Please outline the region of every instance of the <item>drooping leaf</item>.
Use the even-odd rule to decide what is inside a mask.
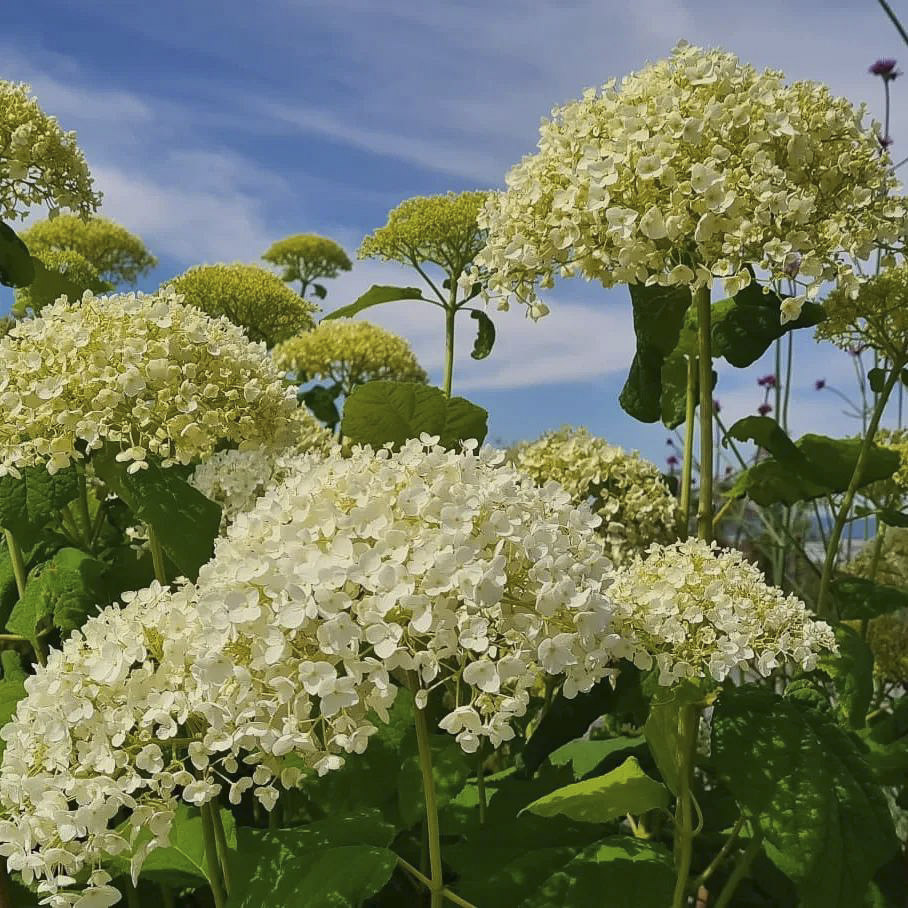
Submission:
[[[79,494],[78,477],[75,467],[70,467],[51,475],[43,465],[21,469],[21,479],[8,475],[0,478],[0,526],[11,531],[22,548],[30,548],[37,540],[43,527],[50,521],[59,519],[59,511]]]
[[[477,336],[470,356],[476,360],[484,359],[491,353],[496,337],[495,325],[486,313],[480,310],[471,310],[471,317],[478,322]]]
[[[339,422],[340,416],[336,402],[341,390],[339,386],[326,387],[322,385],[317,385],[300,393],[299,397],[306,405],[316,418],[332,428]]]
[[[464,440],[475,439],[481,444],[487,433],[487,411],[463,398],[455,397],[448,399],[440,389],[413,382],[371,381],[357,387],[345,402],[342,424],[342,435],[353,443],[369,444],[376,448],[390,442],[396,447],[423,433],[440,437],[440,444],[447,448],[457,449]]]
[[[878,517],[880,521],[890,526],[897,527],[908,527],[908,514],[893,509],[887,508],[881,509],[878,513]]]
[[[419,288],[382,285],[373,285],[369,290],[352,303],[335,310],[324,316],[321,321],[352,317],[364,310],[373,306],[395,301],[406,300],[425,300]]]
[[[0,284],[12,287],[24,287],[29,285],[33,282],[35,275],[33,260],[25,244],[10,226],[0,220]]]
[[[327,290],[324,285],[316,283],[312,285],[312,289],[315,295],[320,299],[325,299],[327,295]]]
[[[832,581],[831,590],[838,607],[839,617],[847,620],[870,619],[908,607],[908,590],[901,588],[889,586],[856,576],[841,575]]]
[[[112,492],[125,501],[138,520],[153,527],[164,551],[181,573],[191,580],[195,579],[201,566],[211,558],[214,541],[219,532],[221,508],[180,477],[175,469],[164,469],[150,460],[147,468],[132,474],[127,472],[128,464],[116,461],[116,449],[109,445],[92,456],[92,463],[97,473]]]
[[[763,835],[766,854],[798,886],[802,908],[843,908],[859,904],[874,873],[898,847],[886,800],[854,738],[820,713],[759,688],[745,687],[722,692],[713,714],[711,760],[721,782],[729,788],[745,812],[753,817]]]
[[[885,384],[886,376],[885,370],[878,368],[873,368],[868,371],[867,376],[868,382],[872,391],[876,393],[882,392]]]
[[[819,661],[819,667],[829,675],[836,688],[839,711],[845,723],[855,729],[862,727],[873,695],[873,655],[868,645],[859,633],[848,625],[840,624],[834,628],[838,649],[835,655],[825,654]]]
[[[99,602],[103,600],[103,564],[84,552],[73,548],[63,548],[29,577],[24,594],[14,607],[7,622],[7,629],[35,641],[39,633],[52,625],[65,633],[79,628],[91,614],[96,613]]]
[[[552,792],[533,802],[524,809],[541,816],[548,817],[561,814],[575,820],[594,823],[604,823],[627,814],[642,814],[649,810],[668,806],[669,793],[665,786],[646,775],[634,757],[629,757],[622,765],[608,773],[578,782]]]
[[[550,762],[556,766],[570,764],[575,779],[579,780],[591,773],[605,761],[614,755],[636,750],[644,746],[646,742],[644,736],[619,736],[614,738],[598,739],[581,738],[561,746],[549,755]]]

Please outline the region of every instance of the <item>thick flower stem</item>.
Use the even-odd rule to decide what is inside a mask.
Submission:
[[[24,596],[26,584],[27,575],[22,552],[14,536],[10,530],[5,529],[4,532],[16,583],[18,595],[20,599]]]
[[[149,523],[147,526],[149,545],[152,555],[155,577],[162,586],[167,587],[169,583],[166,572],[164,557],[162,548],[156,532]]]
[[[676,881],[672,904],[672,908],[684,908],[687,904],[687,887],[692,857],[693,837],[693,808],[691,790],[693,775],[693,765],[699,719],[699,712],[694,705],[687,705],[681,708],[678,721],[679,725],[681,764],[679,768],[679,781],[674,824],[675,849]]]
[[[438,812],[432,765],[430,736],[424,709],[414,708],[414,714],[419,764],[421,772],[426,813],[426,826],[429,846],[431,893],[431,908],[442,908],[444,899],[444,885]],[[409,679],[410,687],[415,696],[419,686],[412,674]]]
[[[873,409],[870,421],[859,451],[857,461],[842,503],[838,511],[828,542],[816,607],[816,614],[821,618],[836,617],[834,608],[828,603],[830,587],[838,556],[841,537],[852,507],[857,491],[861,484],[873,442],[887,402],[904,366],[903,362],[893,363]]]
[[[211,812],[214,830],[216,849],[223,878],[225,892],[229,897],[231,889],[231,884],[229,866],[229,851],[219,806],[215,803]]]
[[[225,908],[226,900],[222,882],[217,850],[215,828],[212,803],[208,802],[200,807],[202,822],[203,836],[207,868],[210,886],[215,904],[215,908]]]
[[[702,287],[694,293],[698,327],[698,359],[699,381],[700,489],[698,513],[698,536],[707,541],[713,541],[713,428],[711,325],[711,300],[709,287]]]
[[[738,861],[727,880],[713,908],[726,908],[731,904],[731,900],[737,887],[748,871],[762,844],[762,835],[754,830],[750,843]]]
[[[698,366],[696,357],[689,356],[687,360],[687,375],[684,446],[683,451],[680,496],[680,512],[678,533],[679,539],[686,539],[689,535],[691,490],[693,470],[693,455],[695,416],[697,400],[697,374]]]
[[[443,390],[447,398],[451,396],[452,388],[454,353],[454,340],[456,309],[454,303],[452,302],[445,307],[445,343],[444,380]]]

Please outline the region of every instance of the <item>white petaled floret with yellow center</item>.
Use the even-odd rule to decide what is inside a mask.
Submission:
[[[186,464],[210,455],[222,442],[246,447],[266,440],[275,445],[291,442],[297,402],[294,390],[286,384],[263,345],[250,342],[242,330],[223,318],[214,318],[183,304],[180,296],[168,291],[154,294],[133,293],[96,297],[87,291],[79,302],[62,297],[34,318],[21,321],[0,342],[0,475],[17,475],[22,468],[44,464],[51,474],[109,443],[119,448],[117,459],[127,463],[130,473],[147,468],[149,456],[158,458],[164,467],[177,463]]]
[[[506,309],[511,296],[524,303],[534,319],[548,312],[536,289],[552,287],[555,277],[580,274],[609,286],[620,284],[686,285],[695,291],[722,278],[728,296],[750,284],[750,265],[764,270],[772,280],[794,279],[799,288],[782,306],[781,321],[796,319],[805,300],[815,296],[825,282],[834,280],[853,293],[859,280],[855,263],[866,259],[878,245],[893,246],[904,233],[905,206],[889,194],[899,186],[877,136],[880,128],[864,126],[865,109],[833,95],[821,83],[785,83],[783,73],[742,64],[735,55],[716,49],[706,50],[680,42],[669,57],[557,109],[542,123],[537,153],[526,157],[508,173],[506,191],[491,195],[479,215],[478,226],[488,231],[487,246],[474,258],[474,271],[461,279],[466,287],[486,268],[485,295]]]
[[[113,889],[100,864],[110,853],[130,856],[135,879],[149,850],[164,845],[179,801],[201,806],[225,791],[233,804],[248,790],[270,811],[282,789],[298,783],[301,763],[321,775],[342,766],[346,755],[363,753],[403,682],[415,687],[417,708],[440,686],[445,686],[451,707],[440,723],[470,753],[486,738],[495,746],[514,737],[513,719],[524,715],[532,687],[543,673],[559,677],[569,697],[614,674],[611,661],[633,648],[612,631],[607,593],[611,568],[596,528],[600,519],[553,482],[540,489],[490,449],[448,452],[426,436],[406,443],[399,452],[355,447],[347,458],[339,451],[299,456],[284,480],[237,517],[194,583],[168,591],[155,584],[90,619],[29,679],[12,721],[0,733],[6,744],[0,768],[0,851],[27,882],[37,880],[51,908],[68,908],[89,891],[100,905]],[[86,890],[74,882],[84,870],[95,870]]]
[[[630,453],[593,435],[585,428],[566,427],[546,434],[536,441],[518,446],[513,455],[517,467],[542,485],[551,479],[561,484],[577,502],[589,502],[594,512],[603,518],[600,531],[606,538],[610,558],[617,566],[626,563],[654,542],[667,542],[674,537],[677,520],[677,503],[655,465],[643,459],[635,452]]]
[[[667,545],[653,544],[645,557],[638,556],[633,563],[618,570],[609,592],[613,607],[613,631],[632,643],[634,651],[630,658],[640,669],[658,668],[658,684],[668,686],[686,679],[711,678],[720,683],[734,670],[766,678],[775,668],[789,662],[811,671],[822,653],[836,651],[835,636],[827,623],[815,620],[802,601],[767,584],[763,574],[737,550],[723,549],[696,538]]]

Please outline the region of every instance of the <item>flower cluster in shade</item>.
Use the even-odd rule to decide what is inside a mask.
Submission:
[[[487,269],[485,295],[506,307],[511,296],[525,304],[534,318],[546,313],[536,289],[552,287],[555,277],[581,275],[609,286],[621,283],[709,287],[715,278],[723,279],[728,296],[751,283],[750,265],[764,269],[773,280],[795,279],[799,291],[782,305],[782,322],[796,318],[804,301],[816,295],[825,281],[837,280],[850,291],[858,283],[855,262],[866,259],[878,244],[895,244],[904,231],[905,211],[902,201],[889,195],[898,185],[873,130],[863,126],[864,108],[832,95],[826,86],[808,82],[785,83],[781,71],[759,71],[718,48],[706,50],[681,42],[668,57],[553,111],[541,127],[537,153],[527,156],[507,174],[507,190],[492,196],[479,216],[479,226],[488,231],[488,246],[475,258],[475,267]]]
[[[545,434],[538,440],[518,446],[512,454],[517,467],[540,484],[553,480],[562,485],[577,503],[589,502],[594,512],[603,518],[600,530],[607,542],[609,556],[616,565],[624,564],[655,542],[667,542],[674,538],[677,521],[676,501],[655,465],[641,458],[637,452],[629,453],[593,435],[585,428],[566,427]]]
[[[850,352],[870,346],[883,356],[902,362],[908,357],[908,264],[904,263],[885,269],[862,284],[856,293],[849,293],[845,288],[836,288],[824,301],[825,319],[816,328],[817,340],[828,340]]]
[[[318,307],[297,295],[274,274],[259,266],[238,263],[195,266],[169,281],[167,286],[183,296],[186,303],[197,307],[212,316],[226,316],[230,321],[244,329],[251,340],[265,343],[269,348],[299,332],[311,330],[315,325],[313,315]]]
[[[164,466],[204,458],[223,443],[244,446],[267,440],[277,446],[290,440],[297,403],[294,390],[285,383],[263,345],[250,342],[241,330],[224,318],[212,318],[182,303],[182,297],[167,291],[154,294],[134,293],[95,297],[87,290],[80,301],[69,302],[65,296],[33,318],[20,321],[0,343],[0,476],[43,463],[51,474],[109,442],[119,448],[118,459],[129,463],[130,472],[147,467],[147,457],[160,458]]]
[[[0,218],[7,220],[25,217],[29,208],[35,205],[48,205],[53,216],[61,208],[69,208],[86,217],[101,204],[101,194],[93,191],[93,181],[82,152],[77,144],[75,131],[63,132],[56,118],[44,113],[27,84],[0,80]]]
[[[283,481],[237,517],[194,584],[184,583],[172,592],[154,584],[90,619],[26,681],[26,695],[1,733],[6,746],[0,766],[0,851],[27,882],[37,879],[52,908],[80,904],[75,879],[85,872],[100,905],[112,889],[100,863],[111,853],[130,857],[135,878],[149,849],[164,845],[178,802],[201,805],[223,793],[236,805],[249,790],[268,810],[307,767],[322,775],[365,748],[404,680],[415,688],[418,708],[439,685],[448,689],[450,710],[439,723],[469,753],[486,737],[494,746],[514,736],[513,720],[526,712],[530,689],[543,672],[561,677],[569,697],[611,674],[612,653],[622,642],[610,632],[607,592],[610,565],[595,529],[599,519],[553,482],[540,489],[492,450],[447,452],[426,435],[397,452],[355,447],[349,457],[302,455]]]
[[[889,614],[880,616],[869,622],[867,640],[874,657],[874,673],[884,684],[904,686],[908,684],[908,613],[904,612],[900,614]]]
[[[297,374],[299,381],[320,380],[336,384],[344,395],[349,395],[354,387],[365,382],[380,379],[407,382],[425,382],[429,379],[406,340],[380,327],[365,321],[344,320],[322,321],[314,331],[300,334],[280,344],[272,353],[280,369]]]
[[[667,686],[686,679],[709,678],[721,682],[732,672],[752,673],[765,678],[776,668],[789,662],[811,671],[824,651],[835,651],[834,631],[824,622],[814,619],[802,601],[767,584],[762,573],[736,550],[719,548],[696,538],[667,545],[653,544],[648,553],[617,571],[609,593],[613,608],[613,631],[634,646],[629,657],[640,669],[658,668],[658,683]]]

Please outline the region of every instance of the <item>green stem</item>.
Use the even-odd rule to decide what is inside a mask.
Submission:
[[[173,892],[168,886],[161,884],[159,888],[161,894],[161,898],[164,908],[175,908],[175,904]]]
[[[207,870],[211,890],[216,908],[225,908],[226,902],[218,860],[216,840],[212,808],[212,803],[208,802],[200,807]]]
[[[223,878],[225,892],[229,897],[231,889],[231,884],[229,866],[229,851],[224,828],[220,813],[219,805],[215,803],[211,812],[214,829],[216,849]]]
[[[696,403],[697,361],[695,357],[687,356],[687,375],[685,421],[685,431],[682,464],[680,499],[680,508],[678,535],[680,539],[686,539],[689,533],[690,521],[690,507],[693,464],[693,452]]]
[[[87,484],[83,468],[77,472],[79,491],[77,502],[79,512],[84,528],[83,538],[87,549],[91,546],[92,533],[93,527],[89,509]]]
[[[484,824],[486,819],[487,803],[487,797],[485,785],[484,770],[485,756],[484,739],[481,739],[478,751],[477,786],[479,813],[479,821],[480,825]]]
[[[14,536],[10,530],[5,529],[4,532],[17,587],[18,595],[20,599],[24,596],[27,579],[27,574],[22,552]]]
[[[446,397],[451,397],[452,386],[454,355],[454,338],[456,309],[452,303],[445,308],[445,340],[444,383],[443,389]]]
[[[737,887],[748,871],[761,846],[762,835],[755,830],[750,842],[726,882],[713,908],[727,908]]]
[[[712,427],[714,410],[712,398],[711,308],[710,287],[703,287],[695,292],[695,302],[697,309],[698,331],[698,354],[700,422],[700,488],[698,514],[698,534],[700,538],[710,542],[713,538],[713,477],[712,473],[713,455],[713,436]]]
[[[671,908],[685,908],[687,901],[687,885],[692,857],[693,841],[693,809],[691,792],[694,756],[696,747],[699,713],[694,705],[686,705],[681,708],[678,720],[681,764],[679,768],[679,787],[676,804],[674,837],[675,843],[676,882]]]
[[[155,576],[159,583],[165,587],[169,585],[169,581],[167,577],[163,551],[156,532],[149,523],[147,526],[149,545],[152,555]]]
[[[902,25],[889,4],[884,0],[878,0],[878,1],[885,12],[906,44],[908,44],[908,33]]]
[[[429,847],[431,908],[442,908],[444,884],[439,822],[434,777],[433,778],[430,735],[424,709],[414,708],[414,714],[418,753],[426,812],[426,825]],[[409,677],[409,685],[414,696],[420,687],[412,673]]]
[[[705,883],[727,858],[732,848],[737,840],[745,821],[742,815],[737,821],[729,837],[725,842],[720,850],[701,874],[696,878],[691,887],[696,892]]]
[[[820,587],[817,599],[816,612],[819,617],[824,618],[834,614],[835,610],[826,606],[830,587],[838,555],[841,537],[858,489],[861,483],[870,452],[885,406],[905,364],[894,362],[873,409],[870,422],[860,448],[856,464],[843,500],[836,517],[830,536],[820,582]]]
[[[397,861],[401,868],[409,874],[416,880],[431,890],[432,881],[411,864],[401,857],[397,855]],[[455,893],[448,889],[444,889],[442,893],[445,899],[464,908],[477,908],[473,904],[467,901]]]

